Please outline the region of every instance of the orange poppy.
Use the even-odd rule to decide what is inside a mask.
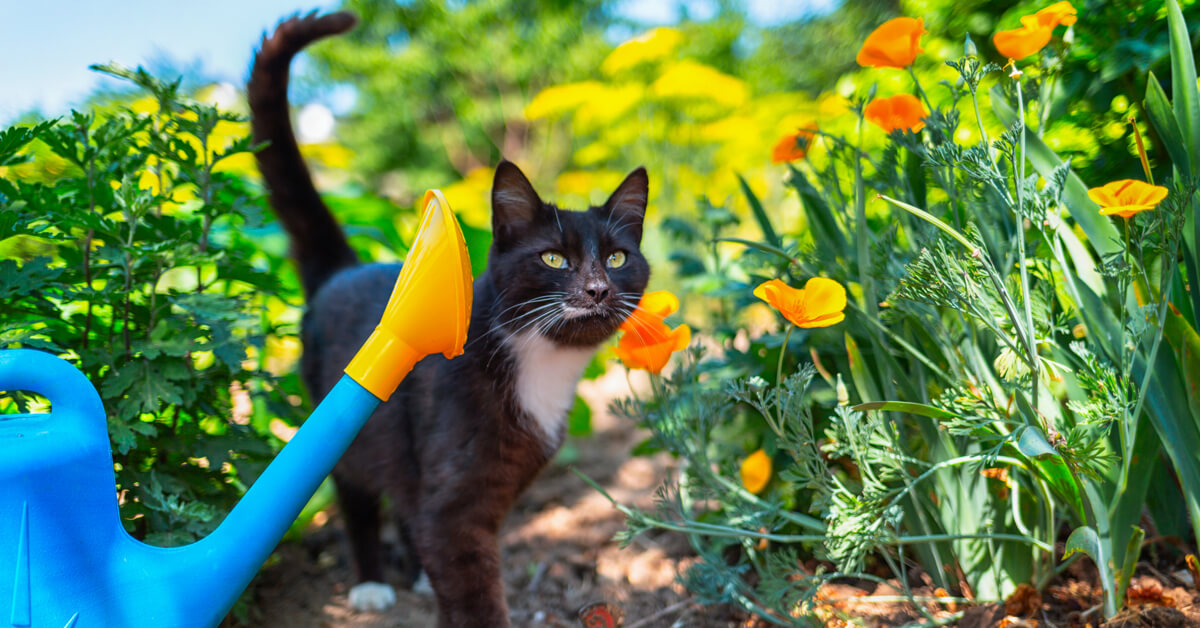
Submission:
[[[630,333],[651,332],[667,317],[679,309],[679,302],[677,297],[669,291],[653,291],[644,293],[635,309],[622,324],[619,329]]]
[[[657,328],[649,335],[643,337],[626,331],[613,351],[626,367],[634,370],[643,369],[656,374],[661,372],[673,353],[687,347],[691,339],[691,331],[689,325],[683,324],[672,331],[665,323],[659,323]]]
[[[678,310],[679,301],[672,293],[665,291],[656,291],[644,294],[636,309],[622,324],[620,329],[625,332],[614,350],[620,360],[630,369],[643,369],[657,374],[662,370],[674,352],[684,349],[691,341],[691,328],[684,324],[673,330],[663,322],[666,317]]]
[[[900,94],[887,98],[878,98],[869,103],[864,110],[864,114],[867,120],[875,124],[888,133],[898,129],[905,129],[916,133],[925,127],[923,119],[927,114],[920,100],[909,94]]]
[[[1041,26],[1052,29],[1059,25],[1071,26],[1077,21],[1077,9],[1066,0],[1063,0],[1043,9],[1034,14]]]
[[[919,53],[923,52],[919,41],[921,36],[927,32],[923,26],[923,18],[898,17],[887,21],[875,29],[866,39],[856,58],[858,64],[865,67],[886,67],[903,69],[911,65]]]
[[[1049,43],[1053,29],[1042,25],[1036,15],[1021,17],[1022,27],[1015,29],[1000,31],[994,35],[993,42],[997,50],[1004,56],[1014,60],[1019,60],[1036,53]]]
[[[1077,10],[1070,2],[1063,0],[1040,10],[1032,15],[1026,15],[1021,18],[1021,27],[1014,29],[996,32],[993,39],[996,49],[1004,56],[1014,60],[1022,59],[1038,52],[1049,43],[1054,28],[1060,25],[1072,26],[1077,20]]]
[[[1142,211],[1154,209],[1168,194],[1168,188],[1152,185],[1138,180],[1126,179],[1112,182],[1103,186],[1089,189],[1088,194],[1089,198],[1102,207],[1099,212],[1103,215],[1116,215],[1124,218],[1128,218]]]
[[[772,150],[771,159],[773,163],[785,163],[804,159],[815,137],[814,132],[817,128],[814,123],[802,128],[795,133],[782,137]]]
[[[846,292],[844,287],[836,281],[821,277],[813,277],[808,280],[803,289],[794,289],[778,279],[773,279],[763,283],[756,287],[753,294],[775,308],[791,322],[802,328],[809,328],[830,326],[842,321],[845,317],[843,311],[847,304]]]
[[[763,449],[759,449],[743,460],[741,464],[740,471],[742,482],[746,489],[753,493],[758,494],[764,489],[770,480],[772,469],[772,463],[770,458]]]

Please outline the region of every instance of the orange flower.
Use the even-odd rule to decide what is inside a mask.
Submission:
[[[1034,14],[1043,27],[1052,29],[1059,25],[1071,26],[1077,21],[1077,11],[1069,1],[1063,0],[1041,10]]]
[[[1016,29],[1000,31],[995,34],[993,40],[997,50],[1003,55],[1011,59],[1018,60],[1036,53],[1049,43],[1053,29],[1060,25],[1072,26],[1077,20],[1077,10],[1068,1],[1064,0],[1047,7],[1031,15],[1024,16],[1020,19],[1022,26]]]
[[[923,27],[923,18],[897,17],[886,22],[875,29],[866,39],[857,56],[857,63],[865,67],[886,67],[903,69],[911,65],[917,55],[923,51],[920,46],[920,37],[927,32]]]
[[[1126,179],[1112,182],[1106,185],[1088,190],[1088,197],[1101,207],[1100,211],[1101,215],[1116,215],[1124,218],[1128,218],[1139,212],[1153,209],[1168,195],[1168,188],[1152,185],[1136,180]]]
[[[742,482],[746,489],[755,494],[760,493],[766,486],[770,480],[772,469],[772,462],[763,449],[759,449],[743,460],[740,469]]]
[[[625,332],[614,350],[620,360],[630,369],[644,369],[656,374],[660,372],[674,352],[684,349],[690,343],[691,330],[685,323],[672,331],[662,320],[679,309],[679,301],[674,295],[666,291],[657,291],[644,294],[637,308],[622,324],[620,329]]]
[[[1014,60],[1019,60],[1036,53],[1048,44],[1053,30],[1041,25],[1037,15],[1021,17],[1022,26],[1020,28],[996,32],[993,39],[996,49],[1004,56]]]
[[[781,312],[789,321],[802,328],[824,327],[833,325],[845,319],[843,311],[847,304],[845,288],[835,280],[819,277],[813,277],[808,280],[803,289],[792,288],[777,278],[763,283],[756,287],[753,294]]]
[[[679,302],[677,297],[668,291],[655,291],[644,293],[635,309],[618,329],[636,335],[645,335],[655,333],[663,323],[664,319],[679,309]]]
[[[802,128],[795,133],[782,137],[773,149],[771,159],[773,163],[784,163],[804,159],[815,136],[813,132],[817,128],[814,123]]]
[[[887,98],[878,98],[869,103],[864,110],[865,118],[889,133],[898,129],[906,129],[916,133],[925,126],[923,119],[927,114],[921,102],[915,97],[909,94],[900,94]]]

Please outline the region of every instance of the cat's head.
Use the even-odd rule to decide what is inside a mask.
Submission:
[[[488,272],[498,292],[497,321],[513,334],[532,330],[560,344],[580,346],[595,345],[610,337],[636,306],[650,277],[649,265],[639,250],[648,195],[648,176],[642,167],[631,172],[603,205],[583,211],[567,211],[542,201],[524,174],[512,162],[502,161],[497,168],[492,191],[493,243],[489,255]]]

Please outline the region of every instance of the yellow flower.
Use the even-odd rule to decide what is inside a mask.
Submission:
[[[1053,28],[1047,28],[1040,23],[1038,17],[1034,15],[1021,17],[1022,27],[1015,29],[1000,31],[994,35],[993,42],[997,50],[1004,56],[1014,60],[1019,60],[1036,53],[1049,43]]]
[[[753,294],[778,310],[791,322],[802,328],[825,327],[841,322],[845,317],[843,311],[847,304],[846,292],[844,287],[836,281],[820,277],[815,277],[808,280],[803,289],[794,289],[778,279],[773,279],[763,283],[756,287]]]
[[[624,333],[614,351],[627,368],[647,370],[656,374],[663,369],[673,353],[687,347],[691,338],[690,326],[684,324],[673,330],[662,321],[679,308],[679,301],[674,295],[666,291],[657,291],[644,294],[638,306],[622,324],[620,328]]]
[[[917,55],[923,51],[920,46],[920,36],[928,32],[923,29],[923,18],[897,17],[886,22],[875,29],[866,39],[857,56],[857,63],[865,67],[886,67],[903,69],[911,65]]]
[[[773,163],[785,163],[804,159],[815,137],[814,132],[817,128],[814,122],[802,128],[795,133],[784,136],[773,148],[771,159]]]
[[[1100,211],[1101,215],[1116,215],[1124,218],[1128,218],[1139,212],[1153,209],[1168,195],[1168,188],[1152,185],[1136,180],[1126,179],[1112,182],[1106,185],[1088,190],[1088,197],[1101,207]]]
[[[602,63],[601,68],[604,73],[611,76],[646,62],[662,59],[673,52],[684,39],[682,32],[674,28],[658,27],[627,41],[616,47]]]
[[[927,114],[921,103],[915,96],[908,94],[901,94],[887,98],[878,98],[869,103],[864,110],[864,114],[867,120],[875,124],[888,133],[898,129],[905,129],[914,132],[920,131],[925,125],[923,120]]]
[[[746,489],[755,494],[760,493],[766,486],[770,479],[772,471],[772,462],[763,449],[759,449],[743,460],[740,469],[742,482]]]

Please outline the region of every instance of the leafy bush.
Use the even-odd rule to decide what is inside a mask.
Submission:
[[[723,313],[745,312],[761,295],[798,326],[750,338],[736,314],[710,317],[718,351],[694,352],[671,376],[656,380],[651,398],[626,400],[618,409],[652,429],[654,445],[683,458],[678,478],[663,488],[659,512],[630,510],[626,539],[653,527],[685,531],[702,559],[683,579],[702,600],[734,603],[778,625],[804,624],[822,584],[847,577],[881,582],[880,571],[895,576],[912,602],[1000,601],[1023,582],[1044,588],[1068,562],[1090,555],[1099,570],[1105,616],[1117,612],[1141,550],[1143,509],[1159,530],[1184,536],[1200,522],[1195,504],[1200,414],[1195,412],[1197,337],[1194,223],[1196,141],[1191,131],[1200,117],[1194,69],[1182,14],[1168,3],[1176,93],[1174,105],[1151,93],[1146,104],[1176,168],[1166,187],[1113,183],[1155,197],[1118,203],[1137,214],[1115,220],[1100,213],[1118,200],[1085,186],[1042,140],[1050,104],[1043,99],[1061,64],[1020,62],[1003,68],[981,59],[969,38],[962,57],[948,62],[959,78],[928,89],[911,70],[911,103],[899,108],[868,87],[853,104],[854,132],[843,136],[806,128],[784,140],[776,155],[789,164],[786,182],[799,198],[807,228],[783,233],[748,185],[743,187],[763,240],[728,237],[736,215],[702,203],[703,226],[667,224],[684,249],[674,257],[691,286],[705,288]],[[767,281],[780,277],[791,286],[822,274],[847,287],[844,324],[821,330],[836,299],[822,287],[772,300]],[[914,599],[907,576],[917,563],[940,593],[933,599]],[[962,140],[963,108],[976,119],[975,142]],[[714,244],[729,241],[748,248],[731,261]],[[879,151],[865,148],[880,125],[888,139]],[[981,111],[980,93],[992,79],[990,117]],[[1062,556],[1054,549],[1063,528],[1071,531]],[[911,58],[887,66],[910,70]],[[800,365],[803,347],[813,363]],[[1146,179],[1154,181],[1143,151]]]
[[[176,545],[199,538],[215,527],[273,455],[277,444],[268,431],[268,416],[295,416],[263,365],[265,340],[278,331],[266,313],[280,286],[244,232],[261,224],[261,207],[245,181],[223,167],[248,157],[251,146],[238,117],[182,96],[176,83],[163,83],[143,71],[104,66],[99,70],[133,81],[150,95],[136,106],[71,114],[70,118],[8,128],[0,132],[0,347],[32,347],[57,353],[81,369],[99,389],[107,415],[114,456],[123,523],[132,534],[155,544]],[[31,397],[17,393],[0,403],[9,411],[26,411]]]

